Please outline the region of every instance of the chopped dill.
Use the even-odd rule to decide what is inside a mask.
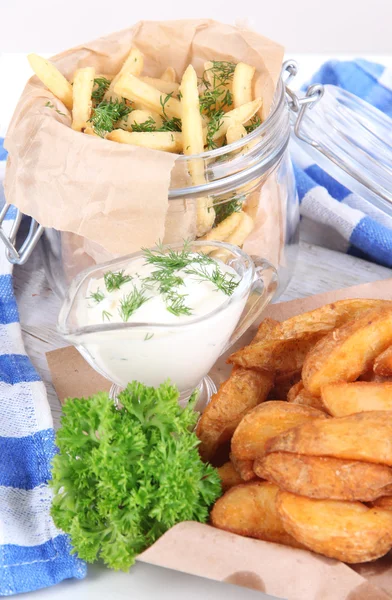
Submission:
[[[208,89],[202,94],[200,96],[200,112],[205,114],[210,117],[219,110],[225,107],[230,107],[233,103],[233,98],[232,93],[224,88],[219,88],[219,87],[212,90]]]
[[[106,133],[111,131],[115,128],[115,123],[123,118],[131,112],[132,108],[123,101],[107,101],[103,100],[92,110],[92,114],[89,120],[92,124],[94,130],[99,136],[104,137]]]
[[[107,311],[108,310],[103,310],[102,313],[102,319],[104,322],[106,317],[107,321],[110,321],[110,319],[112,315],[112,314]]]
[[[97,304],[101,302],[105,297],[104,293],[99,290],[99,287],[96,292],[91,293],[90,296],[86,299],[91,299],[95,301],[96,303]]]
[[[262,122],[260,117],[258,116],[260,115],[255,115],[251,120],[249,124],[244,126],[248,134],[255,130],[256,128],[260,126]]]
[[[153,132],[157,130],[155,120],[151,117],[150,116],[147,120],[142,123],[138,123],[134,122],[132,125],[132,131],[137,132]]]
[[[92,93],[92,99],[95,105],[97,105],[101,103],[106,92],[110,85],[110,80],[104,77],[99,77],[94,79],[94,85]]]
[[[211,61],[212,65],[209,69],[207,69],[203,72],[202,81],[206,89],[210,89],[211,85],[209,78],[212,76],[212,87],[215,88],[228,85],[231,81],[233,77],[236,64],[229,61]]]
[[[148,299],[144,294],[143,290],[139,290],[134,286],[133,290],[128,294],[124,296],[120,302],[119,314],[124,322],[127,322],[134,312],[144,304]]]
[[[231,199],[224,202],[214,203],[215,216],[214,227],[215,227],[224,220],[228,217],[235,212],[240,212],[242,208],[243,203],[245,199],[244,195],[239,196],[235,196]]]
[[[166,303],[167,301],[166,307],[169,312],[176,316],[187,315],[191,315],[192,313],[191,309],[186,305],[184,300],[187,295],[182,295],[177,292],[173,291],[166,295]]]
[[[54,108],[56,107],[49,101],[47,101],[45,105],[45,107],[52,108],[50,109],[55,109],[55,111],[59,114],[63,116],[66,116],[65,113],[64,113],[59,110]]]
[[[108,292],[118,289],[124,284],[132,280],[132,276],[128,275],[124,275],[124,270],[116,272],[110,272],[105,273],[104,278],[105,285]]]
[[[152,338],[154,335],[154,333],[149,333],[145,335],[144,340],[144,341],[148,341],[148,340],[152,339]]]
[[[235,281],[235,276],[236,275],[222,272],[217,264],[212,272],[209,272],[204,265],[200,265],[197,267],[190,267],[186,269],[186,273],[193,275],[200,280],[207,280],[214,284],[214,286],[228,296],[231,296],[239,284],[239,281]]]
[[[217,145],[213,138],[220,128],[223,122],[224,112],[223,110],[219,110],[212,115],[210,120],[207,126],[206,143],[209,150],[217,148]]]
[[[162,127],[156,131],[168,131],[181,132],[182,130],[182,122],[180,118],[174,117],[172,119],[168,119],[164,116]]]
[[[157,244],[157,249],[153,250],[142,248],[147,263],[155,266],[160,269],[164,269],[170,271],[180,270],[187,266],[191,263],[210,264],[214,262],[209,256],[202,254],[196,254],[191,252],[189,242],[185,242],[182,250],[176,251],[170,248],[165,252],[161,244]]]
[[[169,102],[173,95],[173,92],[172,92],[168,94],[167,94],[164,100],[162,100],[162,94],[160,97],[160,102],[162,109],[162,114],[165,120],[169,120],[167,115],[166,112],[166,104]]]

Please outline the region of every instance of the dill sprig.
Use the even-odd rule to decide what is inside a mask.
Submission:
[[[102,321],[105,321],[105,317],[109,322],[112,315],[112,314],[106,310],[103,310],[102,313]]]
[[[144,281],[148,287],[149,284],[156,284],[160,293],[165,294],[169,292],[174,288],[185,284],[183,280],[180,276],[174,274],[172,270],[163,268],[163,269],[153,272],[150,277],[146,278]]]
[[[167,304],[166,305],[167,310],[171,313],[176,316],[187,315],[191,315],[192,313],[191,309],[186,305],[184,300],[187,295],[185,294],[182,295],[175,291],[173,291],[167,294],[165,299]]]
[[[152,339],[152,338],[154,335],[154,333],[147,333],[144,338],[144,341],[148,341],[148,340]]]
[[[156,131],[176,131],[181,132],[182,128],[182,123],[180,118],[174,117],[170,119],[166,112],[166,105],[173,96],[173,91],[172,93],[167,94],[163,101],[162,97],[160,97],[160,102],[162,109],[163,123],[161,128]]]
[[[214,286],[228,296],[231,296],[240,282],[235,280],[235,275],[233,274],[225,273],[220,270],[217,264],[212,272],[208,271],[204,265],[200,265],[197,267],[187,268],[186,273],[193,275],[200,281],[207,280],[214,284]]]
[[[235,196],[231,199],[224,202],[214,203],[215,216],[214,227],[215,227],[224,220],[228,217],[235,212],[240,212],[242,208],[243,203],[245,199],[244,195],[239,196]]]
[[[225,86],[229,84],[233,77],[236,64],[229,61],[212,61],[212,66],[204,71],[202,78],[202,82],[208,90],[211,86],[209,78],[207,74],[212,75],[212,87],[215,88],[221,86]]]
[[[45,107],[53,109],[54,109],[56,110],[54,111],[63,116],[66,116],[65,113],[64,113],[57,109],[55,109],[55,106],[49,101],[47,101],[45,105]]]
[[[211,118],[207,126],[206,143],[208,149],[211,150],[217,148],[217,145],[213,138],[216,133],[220,128],[223,122],[224,112],[223,110],[219,110],[212,114]]]
[[[168,94],[167,94],[164,100],[162,100],[162,94],[160,97],[160,102],[162,109],[162,114],[165,120],[169,120],[169,119],[166,113],[166,105],[172,97],[173,96],[173,92],[172,92]]]
[[[212,90],[208,89],[202,94],[201,93],[199,101],[200,103],[200,112],[205,114],[210,117],[219,110],[223,109],[225,107],[230,107],[233,103],[233,96],[230,90],[223,88],[218,87]]]
[[[134,122],[132,125],[132,131],[137,132],[150,132],[157,131],[156,123],[154,119],[150,116],[145,122],[139,123]]]
[[[91,299],[95,301],[97,304],[104,300],[105,296],[103,292],[101,292],[99,288],[98,288],[96,292],[91,293],[89,297],[86,299]]]
[[[108,292],[118,289],[124,284],[132,280],[132,276],[128,275],[124,275],[124,270],[116,272],[110,272],[105,273],[104,278],[105,285]]]
[[[124,296],[120,302],[119,314],[124,322],[127,322],[134,312],[139,308],[146,302],[148,301],[148,297],[146,297],[143,290],[139,290],[134,286],[133,290],[128,294]]]
[[[132,108],[123,101],[107,101],[103,100],[93,109],[91,117],[89,120],[92,124],[94,130],[99,136],[104,137],[106,133],[111,131],[115,128],[115,123],[123,118],[131,112]]]
[[[251,120],[249,124],[244,126],[248,134],[252,132],[254,130],[261,125],[262,122],[260,117],[258,116],[260,115],[255,115]]]
[[[110,80],[104,77],[99,77],[94,79],[94,85],[92,93],[92,99],[95,105],[97,105],[101,103],[106,92],[110,85]]]

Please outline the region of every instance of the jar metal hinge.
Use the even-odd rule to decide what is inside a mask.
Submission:
[[[29,258],[44,230],[44,227],[38,223],[35,219],[31,219],[29,230],[25,239],[19,249],[16,246],[16,239],[21,223],[23,215],[19,209],[16,209],[16,215],[13,221],[9,232],[5,231],[4,224],[7,222],[6,217],[7,213],[12,207],[6,203],[0,213],[0,240],[4,243],[7,260],[12,264],[23,265]]]
[[[304,96],[301,97],[289,87],[290,83],[297,74],[298,70],[297,63],[293,60],[287,60],[283,65],[281,74],[284,85],[289,107],[297,116],[294,123],[294,133],[299,139],[313,146],[318,146],[315,142],[301,131],[301,125],[307,110],[312,109],[318,101],[322,98],[324,91],[324,86],[320,84],[316,84],[309,86]]]

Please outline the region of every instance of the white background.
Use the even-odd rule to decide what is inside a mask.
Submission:
[[[248,25],[269,37],[284,44],[288,52],[306,53],[392,54],[392,0],[137,0],[0,0],[1,20],[0,52],[56,52],[90,40],[110,32],[125,28],[141,19],[158,20],[163,19],[208,17],[234,24],[238,20],[247,21]]]

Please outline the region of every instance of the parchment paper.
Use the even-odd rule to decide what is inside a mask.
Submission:
[[[248,587],[289,600],[387,600],[392,598],[392,560],[391,553],[375,562],[348,566],[342,563],[305,551],[243,537],[194,522],[184,522],[173,527],[152,546],[139,556],[138,560],[200,576]],[[61,400],[68,396],[85,396],[103,389],[109,389],[110,384],[101,378],[92,383],[94,372],[74,348],[68,347],[47,354],[56,390]],[[269,317],[281,320],[341,299],[350,298],[377,298],[392,299],[392,279],[389,279],[268,306],[261,318]],[[217,385],[228,377],[230,368],[225,362],[227,356],[235,349],[249,344],[259,323],[255,323],[227,354],[220,357],[210,374]]]
[[[113,142],[82,134],[70,128],[71,114],[45,87],[34,75],[28,82],[15,111],[5,142],[9,155],[5,181],[6,200],[45,226],[82,236],[94,244],[84,251],[96,258],[101,252],[97,245],[114,255],[123,255],[154,244],[165,237],[165,221],[168,208],[168,193],[170,178],[176,155]],[[200,76],[205,60],[244,61],[256,67],[255,93],[264,99],[263,114],[268,115],[282,63],[283,47],[254,32],[209,20],[180,20],[161,22],[140,22],[132,27],[59,54],[51,60],[67,78],[71,78],[76,68],[93,65],[98,73],[113,75],[118,72],[132,45],[140,49],[145,58],[145,74],[157,77],[171,64],[180,77],[188,64],[192,63]],[[54,105],[55,109],[44,107],[48,100]]]

